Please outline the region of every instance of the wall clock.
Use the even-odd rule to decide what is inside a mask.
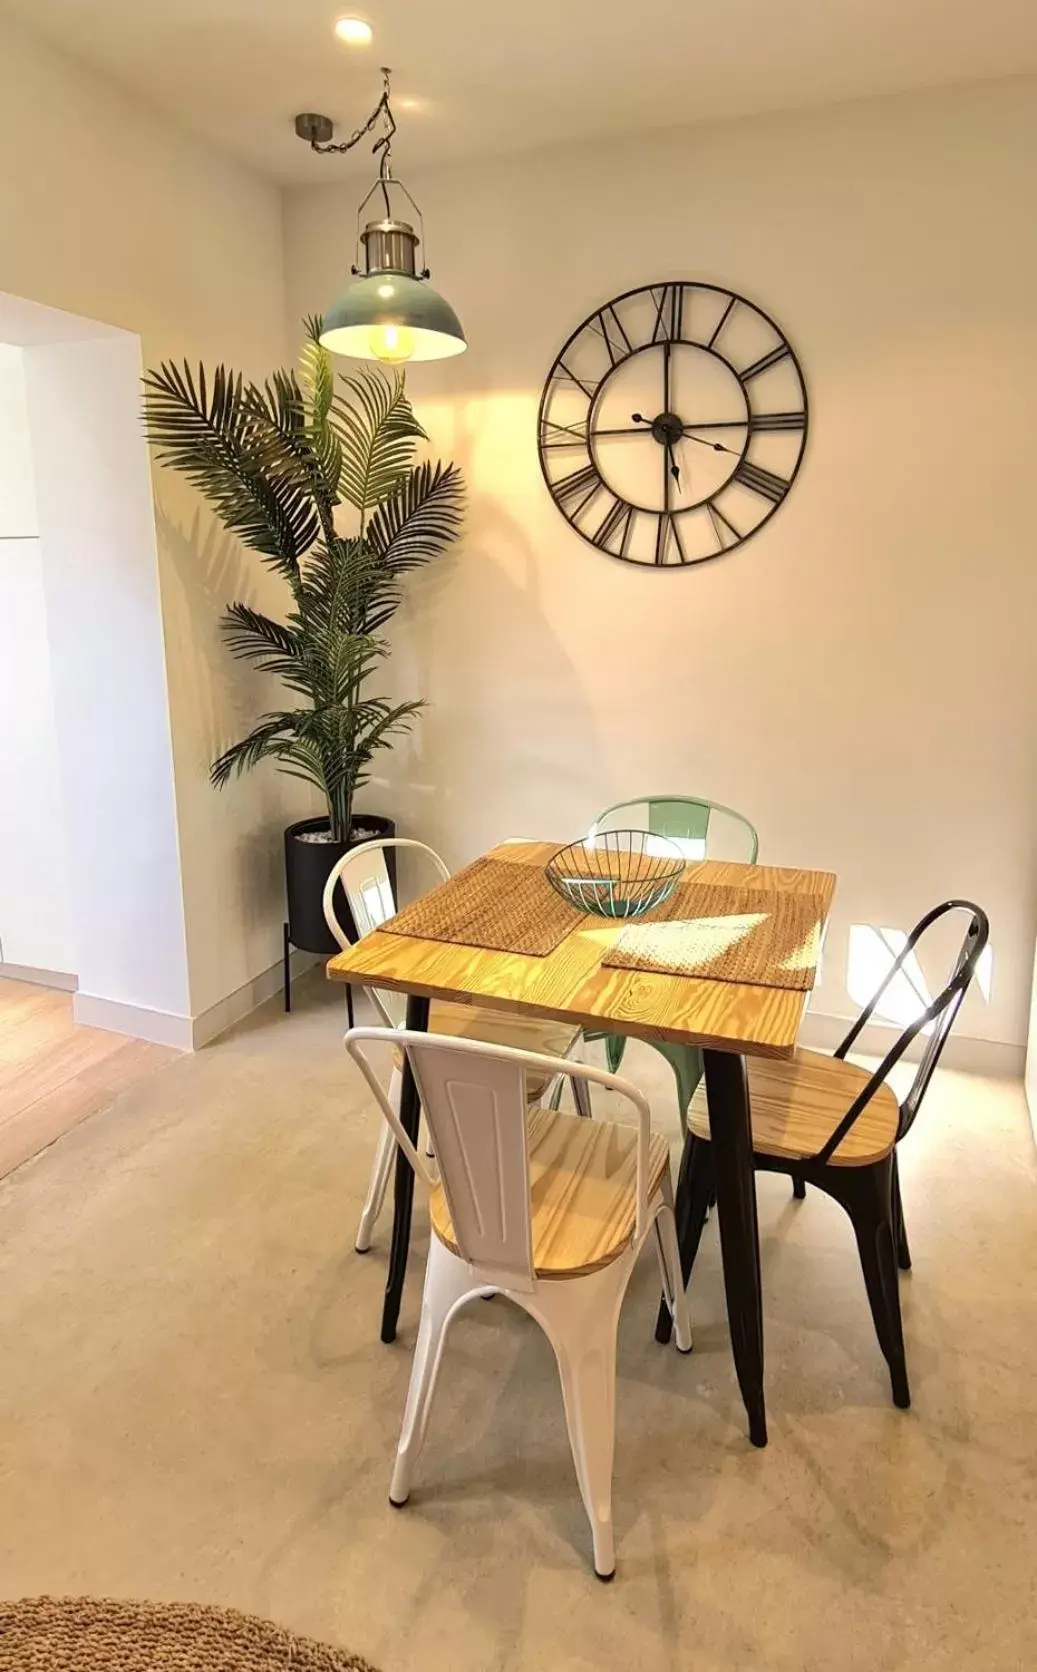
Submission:
[[[682,567],[730,552],[758,531],[782,504],[800,467],[807,435],[808,405],[804,379],[795,354],[778,325],[756,305],[721,287],[695,282],[673,282],[631,290],[604,305],[573,332],[556,359],[541,397],[538,422],[540,463],[552,498],[570,525],[598,549],[621,560],[659,567]]]

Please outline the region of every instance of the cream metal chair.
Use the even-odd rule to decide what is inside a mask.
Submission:
[[[398,909],[385,857],[387,850],[409,850],[422,857],[441,883],[451,875],[443,859],[428,845],[408,838],[385,838],[363,843],[347,852],[330,873],[324,890],[323,907],[329,929],[344,950],[351,942],[335,911],[336,886],[340,880],[359,937],[363,937],[392,918]],[[430,1007],[429,1032],[498,1043],[563,1058],[580,1046],[580,1028],[506,1011],[436,1000]],[[355,1242],[357,1252],[369,1250],[374,1227],[383,1206],[395,1150],[392,1133],[383,1126]],[[387,1028],[398,1029],[404,1027],[406,1004],[403,995],[391,991],[370,989],[370,998]],[[527,1102],[537,1104],[554,1084],[533,1071],[527,1085]],[[572,1078],[573,1096],[581,1115],[591,1115],[589,1097],[582,1079]],[[402,1063],[396,1056],[388,1091],[395,1108],[399,1105]]]
[[[691,1338],[679,1265],[668,1143],[651,1129],[648,1101],[632,1084],[604,1071],[498,1045],[401,1030],[396,1037],[409,1058],[435,1148],[438,1178],[412,1143],[363,1048],[385,1038],[382,1028],[357,1028],[346,1034],[346,1047],[363,1071],[395,1141],[430,1191],[431,1236],[419,1330],[403,1424],[389,1495],[396,1508],[406,1503],[426,1429],[448,1329],[462,1306],[475,1297],[498,1293],[513,1301],[541,1325],[555,1351],[577,1480],[592,1529],[595,1573],[611,1580],[615,1568],[611,1502],[614,1441],[617,1328],[622,1302],[639,1253],[653,1233],[679,1350],[690,1351]],[[587,1120],[539,1106],[528,1110],[527,1085],[536,1077],[545,1083],[560,1073],[615,1090],[636,1109],[637,1126]]]

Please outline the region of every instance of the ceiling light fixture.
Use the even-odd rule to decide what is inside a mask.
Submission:
[[[351,17],[342,17],[335,24],[335,33],[338,38],[347,44],[357,46],[370,44],[373,36],[372,26],[363,19]]]
[[[355,358],[374,359],[389,363],[446,358],[464,352],[468,344],[454,309],[428,284],[429,268],[417,266],[417,246],[425,244],[423,218],[408,190],[392,175],[391,142],[396,129],[390,106],[390,70],[383,68],[383,94],[367,121],[344,142],[333,143],[334,126],[330,118],[313,113],[300,114],[295,121],[296,133],[321,155],[347,153],[384,118],[384,132],[371,149],[380,154],[379,177],[358,208],[357,255],[362,244],[365,266],[352,265],[355,280],[324,314],[320,342],[333,352]],[[420,230],[395,214],[391,193],[401,194],[417,219]],[[362,224],[365,211],[376,194],[384,207],[384,217]]]

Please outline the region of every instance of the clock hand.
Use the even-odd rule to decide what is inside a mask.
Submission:
[[[715,451],[719,451],[729,453],[736,457],[741,457],[741,449],[733,449],[719,442],[712,442],[694,434],[685,427],[683,431],[683,439],[689,439],[698,444],[710,448]]]

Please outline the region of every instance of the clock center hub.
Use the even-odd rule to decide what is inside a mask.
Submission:
[[[651,422],[651,432],[655,440],[662,446],[674,447],[682,438],[684,431],[684,426],[680,417],[671,412],[662,412]]]

